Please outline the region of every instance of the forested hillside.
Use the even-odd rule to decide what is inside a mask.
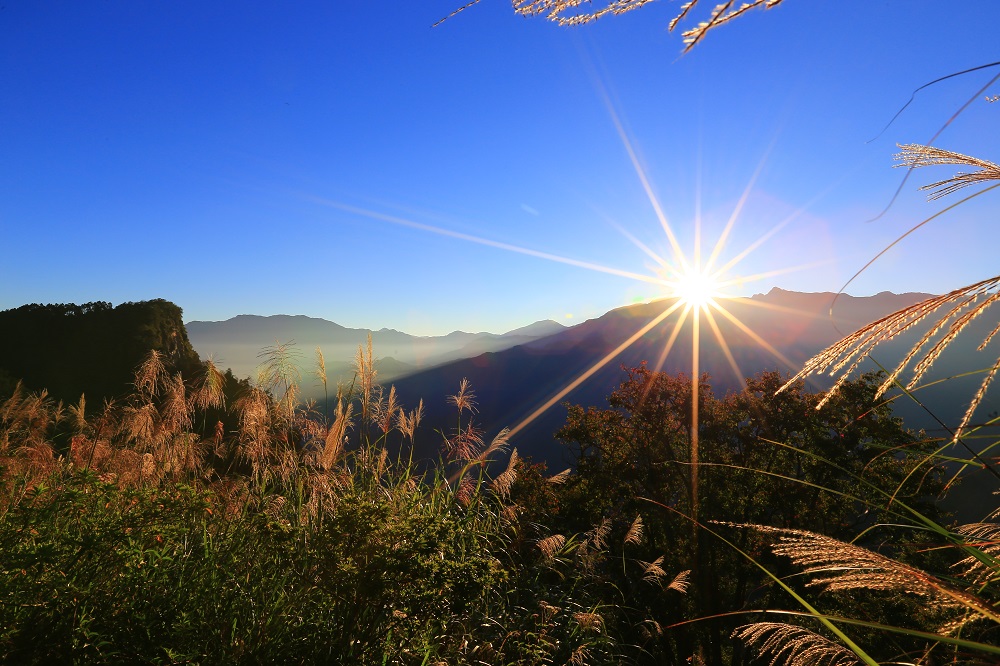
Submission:
[[[101,399],[118,397],[129,391],[136,368],[151,350],[159,351],[186,374],[193,375],[200,362],[188,339],[183,323],[181,307],[162,299],[122,303],[116,307],[101,301],[82,304],[31,304],[0,312],[0,395],[10,395],[17,380],[22,380],[27,388],[34,390],[47,389],[50,396],[65,402],[76,402],[84,392],[91,404],[99,404]]]

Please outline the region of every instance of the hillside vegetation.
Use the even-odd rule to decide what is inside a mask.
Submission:
[[[198,356],[189,342],[179,307],[169,301],[157,299],[152,301],[123,303],[115,307],[105,301],[82,304],[32,304],[0,312],[0,389],[3,395],[9,395],[17,379],[23,379],[27,387],[36,390],[46,389],[49,395],[65,402],[77,401],[84,392],[93,404],[128,394],[134,371],[150,350],[158,351],[180,370],[192,376],[200,364]]]
[[[95,408],[83,398],[68,407],[20,386],[0,406],[0,652],[9,663],[478,663],[482,664],[753,663],[742,642],[767,644],[767,629],[738,627],[767,616],[763,609],[787,608],[817,617],[791,645],[814,645],[832,615],[865,618],[851,639],[879,661],[913,660],[926,649],[943,656],[990,653],[996,620],[989,584],[995,573],[991,524],[942,529],[933,501],[944,481],[930,442],[904,429],[885,406],[872,406],[877,382],[868,376],[846,382],[823,411],[813,409],[821,398],[797,384],[775,396],[782,379],[771,373],[747,381],[747,391],[716,398],[706,376],[699,386],[701,456],[700,529],[692,529],[687,436],[690,423],[691,380],[638,367],[628,371],[605,409],[573,408],[559,437],[575,455],[576,470],[559,473],[520,458],[505,433],[485,442],[476,423],[475,388],[462,381],[447,401],[454,411],[453,426],[443,433],[420,428],[422,405],[404,406],[376,380],[371,348],[358,351],[354,386],[330,396],[333,419],[300,402],[294,372],[279,346],[271,349],[258,383],[238,381],[207,364],[188,376],[155,349],[136,370],[131,395]],[[817,583],[827,589],[821,613],[790,605]],[[411,459],[414,442],[436,441],[440,458],[429,468]],[[877,625],[904,627],[887,640]],[[819,577],[792,576],[800,564]],[[945,580],[924,572],[932,569],[951,573]]]

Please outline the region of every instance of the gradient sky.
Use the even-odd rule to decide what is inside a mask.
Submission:
[[[832,292],[899,234],[963,196],[930,203],[916,187],[953,174],[951,166],[915,172],[891,211],[876,222],[865,222],[887,205],[904,174],[891,166],[896,143],[926,143],[1000,68],[982,70],[925,89],[887,131],[869,144],[918,87],[938,77],[1000,59],[1000,2],[985,0],[792,0],[714,31],[686,56],[679,36],[665,30],[679,3],[655,2],[629,15],[574,29],[516,16],[504,0],[486,0],[435,28],[431,25],[464,2],[272,2],[107,0],[100,2],[0,0],[0,310],[28,303],[168,299],[183,307],[186,320],[222,320],[241,313],[317,315],[350,327],[393,328],[417,334],[510,329],[549,317],[570,325],[636,300],[664,295],[658,286],[544,256],[648,275],[655,263],[632,239],[669,258],[669,245],[625,144],[626,138],[681,246],[691,252],[700,215],[706,255],[745,192],[749,192],[721,258],[729,259],[781,223],[782,227],[731,272],[745,276],[805,266],[732,287],[735,296],[777,288]],[[942,216],[899,245],[847,288],[858,296],[890,290],[944,292],[996,274],[998,190]],[[1000,107],[980,94],[936,141],[941,147],[1000,162]]]

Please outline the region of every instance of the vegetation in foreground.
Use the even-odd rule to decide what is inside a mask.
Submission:
[[[706,379],[700,383],[701,530],[691,529],[687,442],[691,401],[690,379],[632,368],[604,410],[575,408],[558,436],[577,453],[577,470],[552,475],[508,449],[505,432],[486,443],[475,422],[474,393],[465,382],[449,400],[457,412],[453,431],[427,434],[419,428],[421,407],[407,411],[375,381],[371,351],[358,353],[356,385],[336,396],[331,420],[297,401],[297,379],[281,348],[274,348],[257,383],[237,382],[207,364],[199,377],[187,380],[154,351],[137,371],[133,396],[90,412],[84,398],[68,407],[19,389],[0,406],[0,653],[6,663],[91,662],[176,663],[479,663],[483,664],[614,663],[754,663],[753,654],[798,658],[835,635],[822,626],[833,615],[864,619],[849,632],[861,651],[882,662],[919,662],[921,655],[989,654],[995,617],[990,604],[995,524],[944,530],[931,499],[943,486],[931,443],[905,430],[884,406],[871,406],[877,383],[871,376],[848,382],[821,412],[800,383],[775,396],[782,379],[769,373],[748,381],[745,392],[717,399]],[[764,624],[737,629],[779,607],[814,615],[799,628]],[[441,458],[429,471],[408,457],[415,437],[439,437]],[[815,583],[828,590],[814,606],[788,606]],[[947,580],[925,574],[963,559]],[[887,640],[879,625],[902,627]],[[828,652],[847,664],[853,653]],[[793,576],[797,564],[815,577]]]

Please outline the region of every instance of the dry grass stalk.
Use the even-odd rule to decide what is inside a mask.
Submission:
[[[943,611],[958,611],[969,612],[1000,624],[1000,613],[984,600],[948,584],[924,571],[861,547],[808,531],[776,528],[756,525],[740,525],[778,537],[778,543],[771,547],[774,553],[788,557],[807,574],[826,574],[811,581],[809,585],[822,587],[827,591],[878,590],[907,593],[923,597],[931,606]]]
[[[538,541],[536,545],[546,560],[551,560],[565,544],[565,535],[557,534],[545,538]]]
[[[733,631],[732,637],[740,640],[755,651],[758,656],[772,655],[771,666],[775,666],[780,663],[789,666],[860,666],[861,663],[852,651],[822,636],[801,627],[780,623],[761,622],[742,626]]]
[[[315,375],[320,381],[325,391],[327,390],[328,384],[328,378],[324,355],[320,347],[318,345],[315,349],[316,361],[316,366]]]
[[[686,594],[690,585],[690,578],[691,570],[685,570],[678,573],[667,587],[667,589],[676,591],[682,594]]]
[[[322,467],[327,470],[331,470],[343,451],[347,431],[352,425],[351,421],[353,410],[353,403],[348,403],[345,408],[343,401],[338,398],[334,421],[327,431],[321,458]]]
[[[850,363],[848,369],[840,374],[834,385],[816,407],[823,407],[876,346],[894,339],[945,306],[951,306],[912,347],[902,361],[879,387],[875,398],[881,397],[897,380],[907,366],[939,332],[947,327],[947,331],[916,364],[913,377],[907,384],[907,389],[912,389],[946,348],[977,318],[1000,300],[1000,276],[996,276],[940,296],[936,296],[888,315],[847,336],[810,359],[799,373],[781,387],[780,392],[809,375],[823,373],[832,367],[830,374],[834,375]],[[980,386],[954,436],[956,441],[967,426],[984,396],[1000,363],[999,357]],[[982,350],[996,334],[999,325],[989,333],[978,349]]]
[[[360,383],[360,393],[362,400],[362,423],[367,423],[370,414],[372,395],[375,385],[375,379],[378,373],[375,369],[371,333],[368,333],[366,348],[359,345],[355,358],[356,381]]]
[[[397,429],[407,437],[411,443],[414,441],[415,432],[422,419],[424,410],[423,399],[419,400],[418,407],[407,414],[403,409],[399,409],[397,421]]]
[[[663,629],[661,624],[655,620],[651,619],[645,619],[640,625],[640,634],[647,640],[663,635]]]
[[[496,436],[492,439],[490,443],[476,458],[481,461],[487,461],[494,453],[501,452],[505,449],[509,442],[510,430],[505,427],[498,432]]]
[[[476,459],[483,446],[482,431],[471,422],[466,427],[450,438],[445,440],[446,452],[448,459],[454,461],[470,461]]]
[[[463,378],[460,382],[459,390],[457,394],[449,396],[447,398],[448,403],[456,407],[460,414],[467,410],[471,413],[476,413],[475,393],[471,390],[468,378]]]
[[[157,394],[159,389],[161,379],[167,371],[163,359],[163,355],[156,350],[151,350],[146,358],[140,366],[137,371],[135,379],[135,386],[141,396],[148,400]]]
[[[571,469],[568,468],[563,471],[549,477],[546,480],[549,484],[560,485],[566,482],[569,477],[571,473]]]
[[[10,447],[11,441],[24,445],[43,444],[48,442],[50,430],[63,420],[65,410],[61,402],[55,405],[44,389],[38,392],[25,395],[19,382],[13,394],[6,402],[3,409],[4,417],[0,424],[2,435],[0,442],[0,451],[5,451]]]
[[[512,452],[506,470],[494,479],[492,485],[492,489],[501,497],[505,499],[509,497],[512,488],[517,478],[517,470],[516,468],[519,457],[516,447]]]
[[[643,522],[640,514],[635,519],[632,523],[624,538],[623,545],[632,543],[637,545],[641,543],[643,532]]]
[[[455,497],[458,502],[464,506],[469,506],[475,496],[477,483],[471,476],[466,475],[460,480],[459,485],[455,492]]]
[[[161,423],[165,431],[172,434],[183,431],[191,426],[191,420],[186,397],[186,388],[182,375],[178,372],[165,382],[164,398],[161,410]]]
[[[263,390],[253,385],[245,394],[238,399],[235,406],[239,415],[239,431],[238,436],[241,444],[240,451],[244,458],[256,465],[263,461],[270,449],[272,437],[272,422],[271,405],[269,397]]]
[[[594,548],[600,550],[606,548],[606,541],[611,529],[611,521],[605,517],[600,524],[587,533],[587,542]]]
[[[963,525],[956,528],[956,532],[971,540],[966,543],[992,558],[1000,558],[1000,524],[983,522]],[[970,555],[953,565],[956,569],[961,569],[960,575],[978,585],[982,585],[995,581],[1000,574],[997,566],[989,566],[979,559]]]
[[[127,439],[141,449],[147,448],[153,444],[158,433],[159,412],[151,402],[139,407],[127,406],[124,410],[119,430]]]
[[[86,402],[85,395],[81,394],[80,398],[77,405],[69,405],[68,411],[73,422],[74,431],[78,434],[83,434],[88,428],[88,423],[86,417]]]
[[[971,420],[973,415],[985,396],[986,392],[1000,367],[1000,356],[996,361],[987,374],[973,398],[959,425],[956,429],[953,440],[957,440],[961,437]]]
[[[658,583],[660,579],[666,576],[666,573],[662,566],[664,558],[662,555],[652,562],[646,562],[641,560],[637,560],[644,570],[643,577],[643,581],[651,583]]]
[[[584,631],[593,631],[600,634],[604,627],[603,617],[597,613],[591,612],[577,612],[572,615],[574,620]]]
[[[959,172],[950,178],[920,187],[921,190],[931,190],[928,200],[936,200],[971,185],[1000,180],[1000,165],[988,161],[935,147],[916,144],[899,145],[901,152],[895,155],[896,167],[915,168],[928,166],[947,165],[970,166],[979,170],[971,172]]]
[[[561,612],[561,608],[548,603],[543,600],[538,603],[540,617],[542,622],[550,622],[555,616]]]
[[[585,0],[512,0],[512,7],[517,14],[524,16],[537,16],[542,15],[562,26],[576,26],[586,24],[607,16],[619,16],[635,10],[653,1],[651,0],[609,0],[606,5],[596,10],[586,11],[580,8],[585,6],[590,9],[591,3]],[[755,8],[770,9],[780,4],[784,0],[749,0],[734,8],[735,0],[726,0],[712,9],[707,20],[682,33],[686,52],[702,39],[708,31],[730,21]],[[688,15],[690,11],[698,6],[700,0],[690,0],[681,6],[678,12],[668,25],[668,30],[672,32]],[[478,3],[480,0],[472,0],[434,24],[436,26]]]
[[[394,385],[390,389],[386,398],[381,397],[381,389],[376,392],[380,394],[377,400],[373,403],[372,418],[375,425],[382,431],[383,435],[387,435],[392,429],[397,413],[402,413],[402,408],[398,401]]]
[[[191,407],[203,410],[211,408],[221,409],[225,408],[225,397],[224,393],[225,377],[210,357],[205,363],[205,368],[197,389],[191,394]]]
[[[385,473],[388,457],[388,450],[384,446],[380,449],[375,471],[376,476],[381,476]]]

